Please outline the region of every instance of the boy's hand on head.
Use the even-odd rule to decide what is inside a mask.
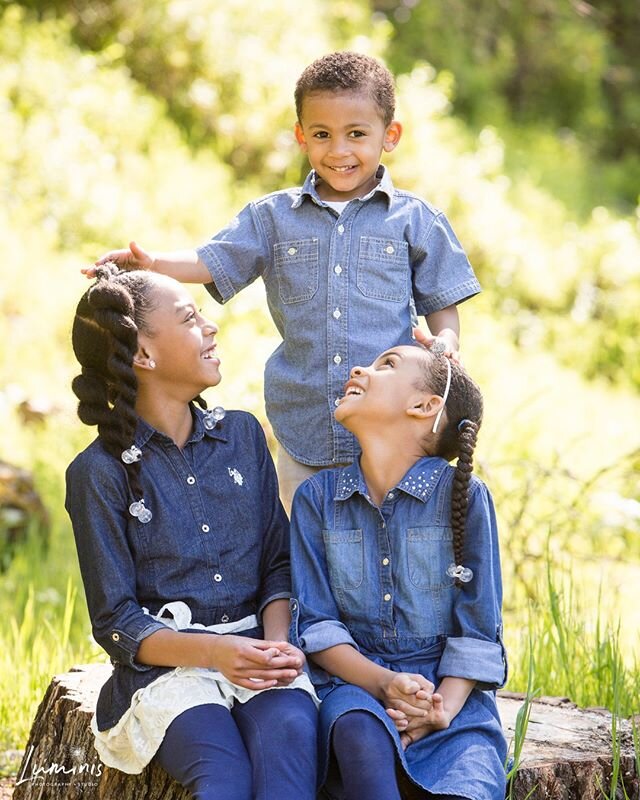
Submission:
[[[101,256],[95,263],[95,266],[84,268],[80,271],[88,278],[94,278],[96,273],[95,267],[100,266],[108,262],[113,262],[121,269],[129,271],[138,269],[145,270],[153,270],[154,259],[151,254],[132,241],[127,249],[123,249],[110,251]]]
[[[458,340],[457,336],[452,332],[449,334],[446,330],[436,336],[428,334],[419,327],[413,328],[413,335],[415,340],[429,349],[437,339],[443,340],[446,348],[443,354],[456,363],[461,364]]]

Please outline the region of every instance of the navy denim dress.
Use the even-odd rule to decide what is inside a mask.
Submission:
[[[275,471],[260,423],[246,412],[232,411],[210,431],[204,427],[202,410],[193,407],[193,434],[181,451],[171,439],[139,419],[134,443],[142,450],[141,479],[146,507],[152,511],[153,519],[145,525],[128,513],[129,496],[124,465],[107,453],[98,439],[76,457],[67,470],[66,506],[72,522],[94,638],[108,652],[114,665],[113,675],[101,690],[96,712],[99,731],[113,727],[130,704],[132,694],[172,668],[146,666],[134,660],[141,640],[166,626],[152,618],[166,602],[183,601],[191,608],[193,622],[207,626],[235,621],[261,612],[270,601],[290,597],[289,525],[279,499]],[[262,639],[261,626],[242,634]]]
[[[472,568],[474,579],[458,588],[445,572],[454,559],[449,521],[453,468],[440,458],[420,459],[377,507],[371,502],[358,462],[342,469],[326,470],[308,479],[298,490],[293,501],[291,540],[293,587],[291,639],[312,659],[313,653],[346,642],[374,662],[391,670],[422,674],[437,686],[445,675],[476,680],[476,687],[448,729],[435,732],[402,750],[398,733],[380,702],[369,693],[332,676],[310,663],[312,680],[322,701],[320,711],[321,748],[320,777],[325,781],[329,764],[331,728],[341,715],[357,708],[369,711],[383,722],[396,743],[398,758],[412,782],[435,794],[450,794],[474,800],[504,800],[506,745],[495,701],[495,689],[506,682],[506,658],[502,642],[501,604],[502,594],[497,530],[492,500],[484,484],[474,476],[471,482],[463,565]]]

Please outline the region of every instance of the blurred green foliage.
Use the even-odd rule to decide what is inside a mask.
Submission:
[[[549,5],[552,20],[562,9],[562,26],[535,24],[542,1],[537,0],[519,33],[529,58],[549,58],[545,71],[522,77],[526,109],[503,92],[522,54],[511,26],[517,5],[504,2],[480,25],[484,1],[461,5],[449,25],[440,2],[405,4],[412,22],[373,16],[365,0],[270,0],[257,6],[253,0],[183,0],[0,2],[0,317],[0,457],[31,468],[55,523],[49,556],[27,548],[1,580],[0,641],[15,664],[37,643],[38,659],[11,713],[0,720],[0,742],[24,743],[31,714],[49,674],[45,656],[61,628],[71,643],[55,659],[96,657],[88,641],[86,610],[67,597],[67,579],[80,586],[63,499],[64,466],[94,435],[77,421],[69,385],[75,369],[68,338],[73,309],[86,284],[78,268],[98,255],[135,237],[150,249],[176,249],[197,244],[228,221],[249,198],[299,180],[307,167],[293,140],[293,88],[299,72],[314,56],[345,46],[387,58],[398,70],[398,117],[404,124],[403,140],[388,162],[396,184],[425,196],[447,212],[486,290],[462,309],[464,361],[485,389],[486,415],[477,462],[496,499],[503,539],[508,643],[518,651],[518,627],[530,603],[545,606],[544,567],[547,552],[558,571],[587,582],[607,581],[606,614],[635,611],[620,596],[637,577],[640,546],[640,508],[637,483],[640,368],[640,252],[638,212],[616,211],[628,201],[633,157],[623,146],[617,161],[595,160],[603,145],[595,134],[610,127],[595,71],[614,62],[602,29],[571,17],[565,6]],[[267,315],[263,288],[257,283],[219,309],[200,287],[195,292],[219,325],[224,381],[214,392],[216,403],[253,410],[264,422],[261,369],[279,337]],[[579,57],[578,33],[589,62],[584,81],[567,73],[553,90],[567,118],[555,118],[552,101],[537,96]],[[51,418],[40,428],[22,424],[16,410],[21,399],[44,396],[51,403]],[[425,35],[421,20],[440,12],[432,67],[403,37]],[[479,43],[492,25],[501,42],[493,59],[464,46],[460,26],[471,36],[477,23]],[[587,177],[593,171],[622,203],[595,202]],[[572,58],[537,51],[555,50],[561,30]],[[570,120],[577,134],[558,137],[557,128]],[[592,129],[592,149],[578,138]],[[464,106],[462,86],[474,88]]]
[[[636,0],[605,0],[596,3],[583,0],[473,0],[372,0],[373,7],[393,24],[393,35],[387,56],[397,72],[409,72],[421,59],[450,74],[455,85],[454,110],[478,130],[487,124],[497,126],[507,141],[517,147],[523,131],[530,140],[534,131],[544,139],[544,131],[552,130],[559,139],[558,154],[562,152],[563,142],[577,135],[585,156],[610,161],[612,172],[606,172],[605,202],[618,202],[631,209],[637,205],[640,179],[640,15]],[[603,197],[602,180],[591,184],[590,198]],[[624,178],[614,167],[623,162]],[[527,151],[534,156],[537,142]]]

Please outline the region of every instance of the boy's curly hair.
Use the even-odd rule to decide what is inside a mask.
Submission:
[[[393,78],[388,69],[375,59],[360,53],[349,51],[340,51],[323,56],[312,63],[304,70],[297,81],[294,95],[298,120],[300,121],[304,97],[319,92],[366,92],[376,104],[381,113],[385,127],[394,119],[395,107],[395,90]]]

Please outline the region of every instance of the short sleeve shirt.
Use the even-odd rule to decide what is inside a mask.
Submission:
[[[369,364],[385,348],[411,342],[415,314],[427,315],[470,298],[481,290],[469,261],[444,214],[412,193],[396,189],[384,167],[379,167],[379,183],[366,197],[351,200],[340,215],[318,196],[312,171],[302,187],[272,193],[247,205],[230,224],[196,251],[209,270],[213,283],[206,287],[219,302],[225,302],[260,276],[264,281],[269,311],[283,340],[268,360],[264,375],[266,412],[278,440],[293,458],[308,465],[325,466],[351,462],[358,453],[356,440],[332,416],[352,366]]]

